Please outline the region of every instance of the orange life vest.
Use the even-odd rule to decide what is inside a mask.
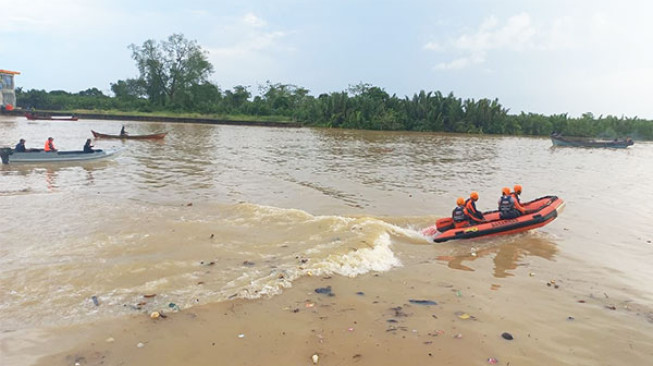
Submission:
[[[47,152],[56,150],[53,143],[49,140],[48,139],[45,143],[44,147],[44,151],[46,151]]]
[[[476,209],[474,201],[470,198],[468,198],[465,203],[464,212],[469,218],[470,219],[470,223],[473,221],[478,222],[482,222],[483,220],[483,214]]]
[[[514,207],[523,214],[524,212],[525,214],[525,208],[521,205],[520,200],[518,196],[515,192],[513,192],[509,195],[513,198],[514,202]]]

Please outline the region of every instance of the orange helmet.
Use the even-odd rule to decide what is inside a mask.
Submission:
[[[470,197],[471,198],[475,201],[478,200],[479,196],[477,192],[476,191],[472,191],[474,192],[471,192]]]
[[[505,195],[509,195],[510,193],[510,189],[508,187],[504,187],[503,189],[502,187],[502,193]]]
[[[464,198],[462,197],[458,197],[456,202],[458,206],[459,205],[463,205],[465,202]]]
[[[517,183],[514,187],[514,192],[518,194],[520,194],[522,191],[522,186],[518,184]]]

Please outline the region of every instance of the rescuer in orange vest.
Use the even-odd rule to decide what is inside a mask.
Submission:
[[[525,207],[521,205],[520,197],[519,196],[522,192],[522,186],[518,184],[515,184],[513,188],[513,193],[512,191],[511,195],[515,201],[515,208],[521,212],[522,214],[526,213],[526,211]]]
[[[505,186],[502,190],[502,195],[498,202],[498,208],[500,215],[500,219],[512,219],[520,216],[523,212],[523,207],[517,206],[517,202],[512,196],[509,188]]]
[[[469,223],[473,225],[479,223],[484,222],[484,217],[483,213],[477,210],[475,203],[479,198],[478,192],[472,191],[469,197],[465,202],[464,212],[469,218]]]
[[[465,202],[464,198],[460,197],[457,200],[457,206],[452,212],[452,218],[454,222],[454,228],[461,228],[469,225],[469,217],[465,213]]]
[[[54,145],[52,136],[51,138],[50,136],[46,142],[45,141],[44,150],[46,152],[56,152],[57,150]]]

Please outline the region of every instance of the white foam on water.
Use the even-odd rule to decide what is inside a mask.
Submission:
[[[373,246],[356,250],[340,256],[330,256],[326,261],[324,268],[321,268],[319,272],[326,271],[327,274],[336,273],[344,276],[353,277],[373,271],[383,272],[402,265],[400,261],[391,249],[391,242],[389,233],[382,233],[375,241]]]

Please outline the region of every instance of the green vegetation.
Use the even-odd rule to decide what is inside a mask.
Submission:
[[[530,113],[511,114],[496,100],[482,99],[478,100],[457,98],[451,93],[445,96],[439,91],[421,91],[410,97],[401,98],[394,94],[390,95],[382,88],[363,83],[351,86],[347,90],[312,96],[307,89],[293,85],[268,82],[259,86],[259,95],[253,96],[248,87],[240,85],[224,91],[207,79],[214,70],[200,46],[178,34],[173,34],[165,41],[158,43],[150,39],[139,46],[131,45],[132,55],[141,76],[137,79],[119,80],[111,85],[113,97],[105,95],[95,87],[78,93],[36,90],[23,91],[20,87],[16,91],[18,107],[43,110],[90,111],[95,113],[182,117],[261,121],[293,121],[315,126],[358,129],[424,131],[521,135],[548,135],[552,132],[559,132],[565,135],[613,138],[630,136],[635,139],[653,140],[653,121],[636,118],[595,116],[590,112],[576,119],[563,114],[548,116]]]

